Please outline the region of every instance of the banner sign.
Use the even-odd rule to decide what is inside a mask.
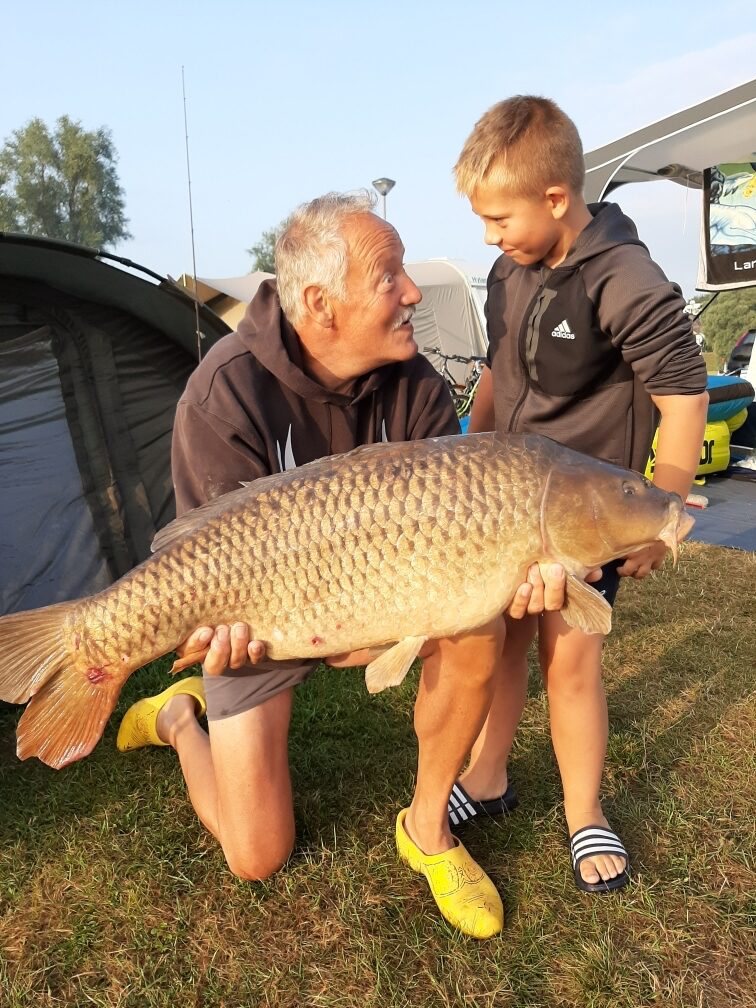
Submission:
[[[723,164],[704,170],[704,176],[702,228],[697,288],[701,290],[725,290],[756,285],[756,163]]]

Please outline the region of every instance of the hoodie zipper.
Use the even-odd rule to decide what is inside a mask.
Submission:
[[[543,267],[541,267],[539,273],[539,282],[535,293],[532,298],[525,316],[525,320],[518,336],[518,353],[524,376],[524,383],[522,392],[512,412],[508,427],[508,432],[514,432],[521,412],[532,386],[530,375],[530,367],[528,362],[527,351],[528,337],[532,327],[534,315],[538,314],[544,297],[546,284]]]

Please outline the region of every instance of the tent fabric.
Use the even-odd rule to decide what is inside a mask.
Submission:
[[[34,242],[0,234],[0,461],[3,491],[0,495],[0,613],[32,608],[99,591],[149,555],[151,538],[174,514],[170,461],[170,439],[176,403],[196,362],[196,310],[190,297],[114,268],[63,243],[40,242],[37,276],[34,267]],[[207,344],[229,331],[225,324],[203,308],[201,322]]]
[[[445,354],[469,357],[486,355],[488,347],[484,311],[487,271],[451,260],[438,259],[406,264],[406,271],[422,292],[423,297],[413,317],[415,339],[421,351],[428,352],[428,348],[437,347]],[[463,384],[469,369],[466,365],[450,361],[447,366],[455,381]],[[429,352],[429,358],[435,366],[438,360]]]
[[[484,356],[488,351],[484,310],[488,269],[449,259],[434,259],[405,264],[407,272],[421,290],[423,299],[417,307],[413,321],[416,342],[420,348],[437,347],[445,354],[464,356]],[[203,303],[213,308],[230,326],[235,327],[246,304],[251,301],[263,280],[274,276],[265,272],[257,271],[240,277],[224,278],[197,278],[197,293]],[[455,380],[463,384],[468,369],[464,364],[449,362],[448,367]],[[194,290],[194,280],[186,274],[178,278],[181,285]],[[429,353],[432,363],[440,368],[440,359]]]
[[[606,197],[621,184],[667,179],[699,190],[703,184],[703,170],[727,162],[739,163],[754,160],[756,145],[756,80],[752,80],[587,153],[585,157],[586,171],[585,197],[588,202],[598,201]]]

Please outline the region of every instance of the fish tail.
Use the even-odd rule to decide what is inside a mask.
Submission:
[[[66,617],[79,604],[75,602],[66,602],[30,611],[0,616],[0,700],[16,704],[24,703],[40,689],[47,680],[60,670],[69,658],[69,652],[64,636]]]
[[[96,684],[89,682],[79,671],[69,666],[49,681],[32,698],[17,726],[17,754],[20,759],[36,756],[49,766],[59,769],[88,755],[100,739],[120,693],[121,683],[111,680]]]
[[[65,638],[66,617],[79,603],[70,602],[46,607],[42,609],[0,617],[0,699],[14,704],[30,701],[17,727],[17,754],[22,760],[34,755],[56,770],[85,756],[94,748],[114,707],[122,684],[109,676],[95,682],[90,681],[73,662]]]

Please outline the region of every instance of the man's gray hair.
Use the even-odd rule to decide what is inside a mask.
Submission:
[[[276,242],[275,259],[278,296],[284,313],[294,326],[304,317],[303,290],[310,285],[318,285],[331,295],[343,300],[346,296],[347,244],[343,233],[345,221],[352,216],[372,212],[378,198],[367,190],[359,190],[352,193],[329,193],[297,208],[290,217],[287,227]]]

